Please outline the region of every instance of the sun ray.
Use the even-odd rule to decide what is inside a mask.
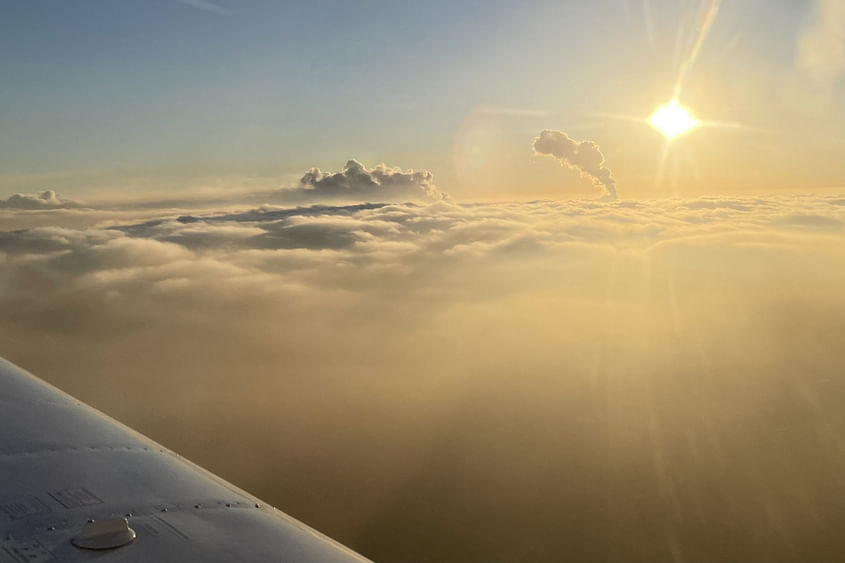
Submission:
[[[697,58],[699,53],[719,11],[721,0],[710,0],[705,9],[701,14],[698,26],[698,33],[692,47],[680,66],[678,77],[675,84],[673,98],[676,99],[680,96],[684,81],[689,73]]]

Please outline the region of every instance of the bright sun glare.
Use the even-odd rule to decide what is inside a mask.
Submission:
[[[659,130],[668,138],[672,138],[697,126],[699,122],[690,114],[688,110],[678,104],[677,100],[673,99],[672,101],[662,106],[656,110],[649,120],[652,126]]]

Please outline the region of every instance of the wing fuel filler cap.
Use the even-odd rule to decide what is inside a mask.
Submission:
[[[130,528],[126,518],[116,518],[118,519],[100,520],[87,523],[83,529],[81,535],[72,539],[72,543],[77,547],[84,549],[95,550],[107,550],[121,547],[130,543],[135,540],[136,534],[134,530]]]

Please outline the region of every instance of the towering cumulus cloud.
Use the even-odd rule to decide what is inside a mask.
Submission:
[[[561,164],[579,170],[582,174],[591,178],[596,185],[602,187],[606,192],[605,199],[612,200],[617,198],[616,183],[612,176],[610,169],[605,165],[604,157],[597,144],[592,141],[575,141],[562,131],[550,130],[543,130],[540,135],[534,139],[533,146],[535,154],[551,156],[560,160]]]
[[[324,172],[314,167],[304,174],[300,181],[301,187],[282,191],[291,195],[313,199],[353,199],[357,200],[375,198],[381,201],[432,200],[443,199],[442,195],[433,184],[433,174],[427,170],[405,170],[380,164],[370,169],[358,161],[353,159],[348,161],[340,172],[332,173]]]
[[[63,199],[58,197],[55,191],[51,190],[47,190],[37,194],[29,194],[17,193],[4,200],[0,200],[0,208],[23,209],[44,209],[70,207],[76,207],[75,203],[69,200]]]

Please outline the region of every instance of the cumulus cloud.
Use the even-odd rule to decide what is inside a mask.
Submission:
[[[289,206],[125,216],[116,224],[24,228],[0,232],[0,352],[376,559],[449,559],[438,541],[444,529],[468,539],[479,559],[562,560],[573,551],[595,560],[669,560],[678,549],[688,559],[767,560],[786,552],[800,560],[824,560],[824,545],[837,545],[845,488],[835,486],[845,469],[839,433],[845,422],[841,405],[845,295],[831,289],[845,286],[845,207],[842,196],[713,197],[601,202],[587,200],[460,204],[450,201]],[[571,530],[565,537],[549,533],[549,521]]]
[[[550,130],[544,130],[534,139],[533,146],[535,154],[550,156],[558,159],[562,165],[576,169],[583,175],[591,178],[595,185],[604,189],[608,200],[616,200],[616,183],[612,176],[610,169],[605,165],[605,159],[597,144],[592,141],[575,141],[562,131]]]
[[[302,176],[299,188],[283,190],[278,194],[284,199],[295,200],[360,200],[395,201],[435,200],[443,199],[444,195],[438,191],[433,182],[433,174],[426,170],[417,171],[401,169],[380,164],[372,168],[368,168],[360,162],[354,159],[348,161],[341,171],[333,173],[322,171],[318,168],[312,168]]]
[[[232,208],[256,207],[263,204],[303,204],[377,202],[432,202],[449,198],[434,185],[433,174],[427,170],[402,169],[381,164],[369,168],[355,159],[347,161],[340,172],[325,172],[316,167],[308,170],[296,185],[280,189],[245,189],[233,195],[214,190],[183,194],[177,197],[146,199],[122,199],[79,202],[58,196],[55,191],[49,190],[36,194],[15,194],[4,200],[0,199],[0,219],[6,225],[34,226],[43,224],[52,225],[57,222],[83,224],[87,218],[103,221],[121,221],[133,215],[154,216],[158,213],[194,211],[200,209],[210,211],[225,206]],[[64,210],[69,214],[61,216],[40,217],[13,213],[17,210],[46,211]],[[89,212],[93,209],[99,210],[96,214]],[[85,213],[77,213],[82,208]]]
[[[0,200],[0,208],[25,209],[29,210],[52,209],[76,207],[79,205],[76,202],[58,197],[55,191],[51,190],[47,190],[37,194],[30,194],[18,193],[14,194],[5,200]]]

